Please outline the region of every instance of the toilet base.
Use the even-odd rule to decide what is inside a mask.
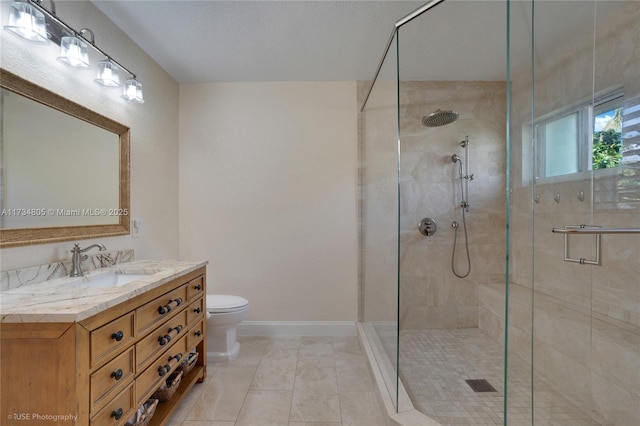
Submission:
[[[207,352],[207,363],[222,362],[227,362],[235,360],[239,354],[240,345],[237,341],[233,346],[230,351],[226,352]]]

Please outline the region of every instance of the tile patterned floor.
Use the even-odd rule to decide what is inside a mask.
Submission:
[[[416,409],[422,412],[443,425],[502,425],[504,388],[503,377],[503,346],[477,328],[473,329],[437,330],[405,330],[400,333],[400,373],[402,381]],[[542,377],[535,377],[535,426],[564,426],[611,425],[595,412],[585,412],[548,386]],[[509,401],[508,424],[518,426],[531,424],[531,397],[530,366],[517,359],[509,359]],[[464,381],[468,379],[486,379],[498,392],[475,393]]]
[[[208,377],[205,383],[196,385],[169,422],[173,426],[242,426],[247,425],[270,426],[385,426],[385,418],[377,403],[376,390],[369,373],[366,358],[356,337],[240,337],[241,350],[238,359],[227,363],[208,364]]]

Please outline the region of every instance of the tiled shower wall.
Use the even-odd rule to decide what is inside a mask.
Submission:
[[[479,326],[480,287],[491,284],[504,285],[505,229],[505,153],[506,102],[505,83],[487,81],[423,82],[414,81],[400,83],[401,151],[400,184],[401,239],[400,244],[400,329],[474,328]],[[460,155],[464,163],[465,152],[459,142],[469,137],[469,169],[462,174],[473,174],[467,199],[470,204],[469,212],[465,213],[472,272],[465,278],[457,278],[452,271],[454,232],[451,223],[455,221],[459,223],[455,260],[456,271],[461,275],[467,270],[458,166],[450,160],[453,153]],[[431,128],[424,127],[421,122],[422,118],[438,109],[458,111],[458,120],[446,126]],[[425,216],[434,219],[438,226],[436,234],[427,238],[419,233],[417,225]]]
[[[466,328],[479,326],[480,287],[488,284],[504,285],[505,171],[505,83],[481,81],[413,81],[400,83],[401,133],[400,202],[401,221],[400,280],[400,329]],[[361,284],[364,276],[369,276],[367,292],[361,290],[360,311],[366,321],[383,319],[385,311],[391,319],[395,314],[396,306],[387,306],[390,300],[395,304],[396,265],[397,200],[396,85],[390,82],[377,82],[373,94],[376,107],[368,109],[367,119],[376,125],[361,126],[361,148],[360,183],[364,182],[364,196],[366,200],[361,211],[368,253],[378,250],[377,258],[387,259],[384,263],[369,261],[361,252]],[[464,280],[454,276],[451,270],[454,233],[450,222],[460,223],[456,251],[456,270],[463,274],[467,267],[464,240],[458,168],[450,159],[454,152],[464,158],[464,150],[459,144],[467,135],[469,139],[470,172],[475,176],[469,184],[469,200],[471,207],[466,215],[472,271]],[[429,129],[421,124],[422,117],[438,109],[452,109],[460,113],[459,119],[450,125]],[[418,232],[417,224],[423,217],[430,217],[436,221],[438,229],[435,235],[426,238]],[[359,103],[370,86],[362,81],[358,86]],[[386,236],[384,241],[372,241],[373,236]]]

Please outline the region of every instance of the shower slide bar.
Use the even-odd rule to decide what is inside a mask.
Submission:
[[[552,232],[555,233],[564,234],[564,262],[571,262],[586,265],[600,265],[601,257],[601,236],[604,234],[640,234],[640,228],[604,228],[596,226],[583,225],[565,225],[564,228],[552,228]],[[595,250],[596,254],[595,259],[591,260],[584,258],[573,258],[569,256],[568,239],[570,235],[581,235],[596,235],[596,245]]]

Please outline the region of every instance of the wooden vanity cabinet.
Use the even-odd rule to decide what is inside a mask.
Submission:
[[[196,366],[185,378],[170,401],[159,403],[150,425],[164,425],[192,386],[206,378],[205,299],[205,267],[193,271],[79,322],[65,323],[0,323],[0,372],[1,378],[0,425],[50,425],[59,422],[63,424],[120,426],[125,423],[193,349],[200,353]],[[77,416],[75,422],[60,416]]]

